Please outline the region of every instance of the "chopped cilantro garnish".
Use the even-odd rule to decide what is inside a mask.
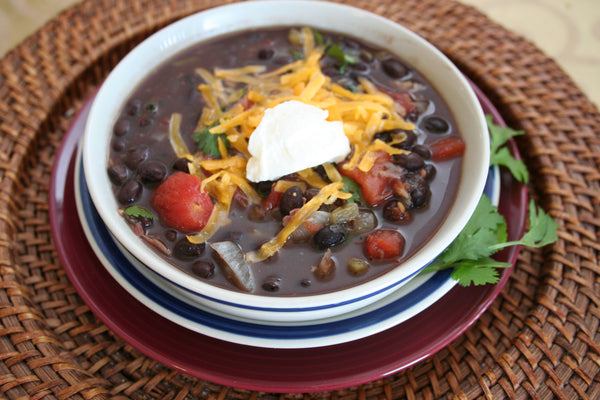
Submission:
[[[127,215],[131,217],[137,218],[140,217],[151,219],[155,218],[154,217],[152,213],[143,207],[135,205],[134,206],[130,206],[126,208],[123,212]]]
[[[342,181],[344,185],[341,191],[352,194],[352,197],[348,199],[349,202],[364,203],[361,195],[361,191],[360,187],[357,182],[356,182],[350,178],[343,176]]]
[[[342,74],[344,72],[348,64],[354,64],[357,62],[357,58],[345,53],[337,44],[333,44],[327,49],[326,54],[341,63],[339,70]]]
[[[290,48],[290,52],[294,61],[304,59],[304,54],[301,52],[297,50],[292,48],[291,50]]]
[[[462,286],[492,284],[498,282],[499,278],[498,268],[504,268],[511,267],[510,263],[498,262],[490,256],[507,247],[518,245],[533,247],[541,247],[554,242],[558,237],[557,233],[558,225],[552,218],[541,209],[537,207],[533,199],[529,203],[529,230],[518,240],[507,242],[507,225],[505,219],[491,202],[487,196],[483,195],[474,213],[463,230],[448,248],[441,253],[433,263],[424,269],[424,271],[435,271],[453,268],[451,277]],[[528,178],[528,172],[524,163],[515,159],[506,148],[501,148],[511,137],[523,133],[497,126],[492,123],[491,117],[487,117],[491,137],[492,159],[492,165],[502,165],[507,167],[516,179],[522,182],[526,182]]]
[[[316,44],[320,46],[321,45],[323,44],[323,35],[319,32],[313,29],[313,33],[315,40]]]
[[[218,158],[221,156],[218,146],[218,141],[220,137],[227,148],[231,147],[227,139],[225,134],[214,134],[210,133],[210,129],[218,124],[218,121],[213,124],[213,125],[193,134],[192,137],[195,142],[198,143],[198,148],[204,153],[213,157]]]
[[[508,168],[515,179],[520,182],[528,184],[529,176],[526,165],[520,160],[515,159],[510,153],[509,149],[504,146],[510,138],[516,136],[524,134],[524,131],[516,131],[508,127],[501,127],[493,123],[490,115],[486,116],[487,123],[491,138],[491,152],[490,165],[499,165]]]

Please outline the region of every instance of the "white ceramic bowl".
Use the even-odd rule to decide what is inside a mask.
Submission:
[[[92,199],[101,217],[111,232],[130,253],[155,272],[211,308],[234,315],[272,321],[306,321],[334,316],[366,306],[386,296],[408,281],[450,244],[460,232],[473,212],[483,191],[488,171],[489,155],[489,141],[484,115],[475,95],[459,70],[436,48],[414,33],[387,19],[349,6],[317,1],[253,1],[214,8],[183,19],[157,32],[130,52],[109,75],[96,96],[87,122],[82,151],[85,174]],[[435,87],[449,106],[467,146],[464,156],[461,181],[455,202],[442,226],[430,241],[399,267],[379,277],[354,287],[324,294],[294,297],[274,297],[235,292],[208,284],[176,268],[150,250],[144,242],[134,235],[130,227],[117,212],[119,206],[113,194],[106,170],[113,125],[130,94],[147,73],[172,56],[186,48],[210,38],[237,31],[270,26],[306,26],[359,37],[364,41],[386,49],[405,61],[417,70]]]

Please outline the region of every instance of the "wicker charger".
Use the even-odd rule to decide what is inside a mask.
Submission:
[[[383,15],[419,33],[445,52],[491,99],[509,125],[527,132],[517,143],[532,175],[529,194],[560,223],[559,242],[540,250],[523,249],[508,284],[486,313],[468,330],[439,353],[397,374],[362,385],[330,392],[299,394],[260,393],[206,382],[172,370],[136,351],[115,335],[93,315],[75,291],[61,267],[50,233],[47,204],[49,179],[56,150],[74,114],[123,55],[152,32],[185,15],[226,2],[216,1],[139,0],[88,0],[64,12],[2,59],[0,66],[0,190],[0,392],[10,399],[72,398],[97,399],[116,397],[141,399],[226,398],[425,398],[527,398],[600,399],[600,268],[598,264],[600,213],[600,113],[555,63],[528,42],[493,23],[477,11],[450,0],[354,1],[345,2]]]

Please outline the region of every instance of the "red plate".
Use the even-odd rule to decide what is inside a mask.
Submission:
[[[251,390],[274,392],[309,392],[333,390],[361,384],[395,373],[424,359],[442,349],[472,325],[497,296],[509,277],[510,270],[503,270],[499,284],[465,288],[457,286],[437,302],[416,316],[394,327],[375,335],[352,342],[315,349],[267,349],[234,344],[205,336],[182,327],[160,316],[129,295],[109,274],[95,256],[86,239],[76,213],[73,174],[76,150],[83,131],[90,105],[89,101],[75,119],[60,147],[53,171],[50,192],[50,220],[55,243],[63,265],[72,283],[94,314],[122,339],[143,353],[169,367],[214,383]],[[521,237],[523,230],[527,206],[526,187],[514,182],[508,173],[502,172],[499,211],[507,217],[509,240]],[[494,116],[495,122],[501,125],[503,121],[490,102],[475,88],[485,112]],[[512,247],[498,254],[500,260],[514,264],[520,248]],[[516,145],[511,141],[511,150],[518,156]]]

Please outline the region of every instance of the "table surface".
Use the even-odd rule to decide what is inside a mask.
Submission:
[[[523,36],[534,43],[547,55],[557,61],[565,71],[597,106],[600,106],[600,1],[596,0],[460,0],[466,4],[471,5],[508,29]],[[0,36],[8,39],[0,42],[0,57],[36,30],[62,10],[81,0],[5,0],[0,3]]]
[[[383,379],[371,380],[361,374],[360,385],[348,387],[349,381],[329,392],[312,393],[316,388],[302,386],[310,393],[278,393],[252,391],[235,379],[191,375],[167,353],[168,366],[150,356],[119,334],[125,325],[110,329],[79,296],[62,262],[53,242],[52,209],[48,204],[53,174],[63,171],[53,166],[63,140],[78,111],[126,51],[160,26],[209,4],[222,4],[228,0],[88,0],[68,13],[56,14],[78,0],[0,0],[0,31],[7,49],[22,43],[0,63],[0,318],[0,393],[11,399],[81,398],[97,400],[118,396],[122,398],[218,398],[224,400],[369,399],[395,398],[528,399],[600,399],[600,276],[598,236],[600,224],[600,112],[589,100],[599,81],[569,70],[568,61],[584,62],[593,77],[598,57],[598,0],[462,0],[476,5],[475,9],[451,0],[341,0],[399,21],[425,37],[449,55],[479,87],[509,125],[524,132],[515,142],[531,176],[526,192],[559,223],[559,240],[543,249],[522,248],[502,292],[470,328],[438,352],[401,371],[377,370]],[[250,372],[258,363],[242,364],[255,356],[226,347],[214,352],[234,362],[219,363],[218,368],[244,365]],[[300,351],[300,364],[285,351],[285,361],[314,377],[314,356]],[[397,350],[414,341],[382,346],[397,366]],[[374,354],[362,346],[347,346],[359,356]],[[206,350],[205,338],[191,335],[202,343],[194,347]],[[141,328],[153,333],[155,326],[147,327],[145,319]],[[192,362],[207,365],[207,356]],[[161,349],[165,340],[153,334]],[[256,357],[264,359],[263,349],[257,349]],[[365,367],[363,362],[347,364],[351,367]],[[121,307],[127,318],[131,307]],[[335,370],[326,361],[319,366]],[[570,76],[586,91],[578,90]],[[273,375],[264,376],[270,386]],[[530,22],[541,18],[541,26]],[[478,10],[500,23],[495,24]]]

